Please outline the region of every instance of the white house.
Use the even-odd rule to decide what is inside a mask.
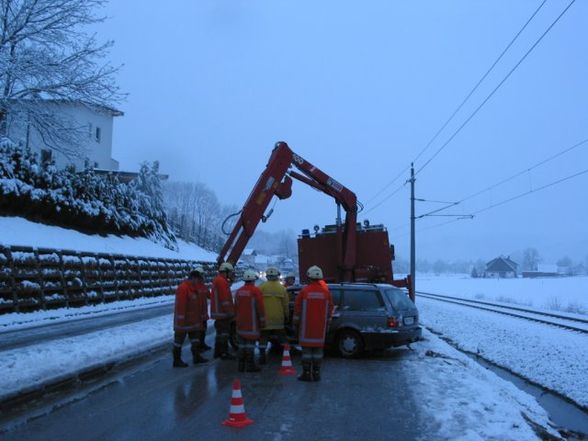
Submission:
[[[81,152],[80,157],[69,157],[53,149],[45,143],[40,135],[31,125],[24,121],[21,112],[18,121],[12,119],[8,125],[8,137],[18,144],[29,148],[43,160],[54,159],[57,166],[61,168],[71,164],[75,165],[77,170],[84,169],[86,157],[93,168],[111,171],[118,171],[119,163],[112,156],[113,121],[115,117],[124,115],[122,111],[102,106],[90,106],[79,103],[53,100],[42,104],[47,108],[72,122],[75,126],[80,128],[82,134],[79,145]]]

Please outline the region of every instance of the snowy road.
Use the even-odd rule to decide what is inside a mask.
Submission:
[[[165,304],[147,307],[140,309],[117,312],[102,316],[81,317],[76,319],[63,322],[42,324],[38,326],[21,329],[0,332],[0,351],[4,351],[16,348],[21,348],[26,346],[63,338],[73,337],[122,325],[138,322],[171,314],[173,311],[173,304]]]
[[[398,349],[364,359],[350,361],[334,357],[326,358],[322,383],[299,383],[295,378],[276,375],[281,357],[273,357],[261,374],[240,374],[247,413],[256,423],[240,431],[220,425],[228,414],[232,380],[237,376],[235,363],[217,361],[185,369],[172,369],[169,354],[155,356],[143,364],[68,394],[46,399],[43,405],[20,414],[3,415],[0,421],[1,438],[6,441],[61,439],[92,440],[175,440],[186,439],[297,440],[303,439],[324,440],[358,439],[369,440],[395,439],[410,440],[538,440],[524,417],[547,426],[546,414],[532,398],[479,366],[432,335],[426,332],[425,339],[412,349]]]

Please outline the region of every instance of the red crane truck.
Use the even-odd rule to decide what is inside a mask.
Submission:
[[[218,264],[226,261],[236,264],[251,237],[254,233],[260,221],[265,222],[271,213],[264,214],[274,196],[284,200],[292,195],[292,177],[334,198],[337,204],[337,223],[321,228],[315,226],[313,235],[309,230],[304,230],[298,240],[298,253],[301,280],[305,280],[305,269],[313,265],[318,265],[323,271],[325,279],[328,283],[349,282],[371,282],[388,283],[398,287],[405,287],[409,289],[410,298],[414,301],[414,293],[410,291],[410,278],[395,280],[393,274],[394,247],[389,244],[388,233],[383,225],[370,226],[367,221],[363,224],[357,223],[358,205],[356,195],[349,189],[291,150],[285,142],[277,142],[265,169],[262,173],[245,203],[233,228],[218,257]],[[345,211],[345,221],[341,222],[341,206]]]

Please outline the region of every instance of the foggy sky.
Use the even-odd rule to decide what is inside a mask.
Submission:
[[[369,210],[407,178],[408,174],[372,202],[373,197],[416,156],[538,6],[540,1],[331,1],[177,0],[170,2],[113,0],[105,11],[112,18],[97,29],[99,38],[116,40],[111,62],[125,64],[118,80],[130,97],[120,106],[126,115],[115,120],[113,155],[125,170],[136,170],[142,160],[158,160],[171,180],[199,180],[214,188],[222,202],[241,206],[265,165],[275,142],[285,140],[293,150],[354,191]],[[577,1],[520,67],[469,124],[417,177],[416,197],[446,201],[459,200],[588,137],[588,1]],[[578,259],[588,255],[588,173],[572,180],[480,214],[476,218],[426,230],[448,218],[426,218],[418,221],[419,258],[489,258],[535,245],[550,262],[566,254]],[[415,165],[418,169],[445,141],[506,74],[569,2],[549,0],[521,37],[448,128]],[[445,212],[465,214],[588,168],[588,144],[508,184]],[[272,219],[262,227],[269,231],[290,227],[293,231],[335,221],[335,204],[330,198],[295,182],[293,198],[278,202]],[[409,186],[361,218],[386,225],[399,255],[408,257]],[[422,202],[417,207],[417,215],[439,206]]]

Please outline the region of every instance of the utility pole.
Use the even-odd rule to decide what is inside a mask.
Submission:
[[[411,229],[411,240],[410,271],[410,292],[412,301],[415,302],[416,293],[415,290],[416,262],[415,247],[416,249],[415,228],[415,182],[414,167],[412,162],[411,165],[411,176],[410,180],[411,188],[411,215],[410,219]]]

